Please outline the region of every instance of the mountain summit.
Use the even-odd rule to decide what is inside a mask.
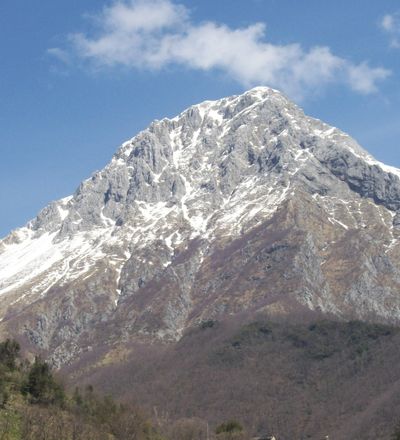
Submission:
[[[146,129],[120,147],[107,166],[82,183],[73,195],[50,204],[23,228],[14,231],[0,242],[0,314],[3,333],[19,334],[36,347],[51,354],[57,366],[67,362],[89,347],[132,339],[173,341],[180,339],[186,329],[201,322],[239,313],[285,315],[304,310],[315,310],[342,318],[357,318],[390,322],[400,322],[400,259],[398,242],[400,231],[400,170],[380,164],[343,132],[308,116],[279,92],[269,88],[257,87],[241,95],[194,105],[174,118],[155,121]]]

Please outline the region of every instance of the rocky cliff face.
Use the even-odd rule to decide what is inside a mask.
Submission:
[[[52,353],[53,361],[59,365],[97,344],[136,339],[178,340],[188,327],[200,321],[241,312],[256,313],[288,314],[301,309],[317,310],[344,318],[357,318],[400,322],[400,249],[398,242],[400,231],[400,171],[377,162],[346,134],[306,115],[277,91],[267,88],[255,88],[241,95],[195,105],[174,118],[153,122],[148,128],[120,147],[108,165],[81,184],[72,196],[51,204],[26,226],[13,232],[0,242],[0,310],[3,332],[21,334],[37,347]]]

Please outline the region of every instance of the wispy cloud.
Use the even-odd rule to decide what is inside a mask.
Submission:
[[[233,28],[223,24],[211,22],[194,23],[187,8],[170,0],[116,0],[94,17],[94,27],[90,33],[76,33],[68,36],[74,55],[99,67],[112,67],[125,66],[129,68],[159,70],[170,65],[180,65],[186,68],[208,71],[215,70],[223,72],[245,86],[264,84],[283,90],[288,94],[299,99],[330,84],[341,83],[358,93],[367,94],[377,91],[377,83],[389,75],[390,71],[381,67],[371,67],[365,62],[358,64],[334,54],[329,47],[317,46],[305,49],[299,44],[277,45],[267,41],[265,23],[255,23],[245,28]]]
[[[54,47],[56,48],[51,48],[47,49],[47,54],[53,57],[54,57],[60,61],[65,64],[70,64],[71,62],[71,58],[68,52],[67,51],[60,48]]]
[[[390,43],[391,47],[396,48],[400,48],[400,12],[396,12],[392,14],[386,14],[381,20],[380,25],[383,30],[389,35],[390,39]]]

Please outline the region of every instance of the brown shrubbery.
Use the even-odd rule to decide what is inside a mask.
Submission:
[[[278,440],[308,438],[323,438],[327,435],[338,440],[353,438],[390,438],[400,414],[400,330],[394,327],[360,322],[341,322],[325,320],[277,321],[260,316],[256,322],[238,322],[237,318],[224,322],[206,321],[190,331],[176,344],[150,352],[151,347],[135,347],[135,355],[130,361],[120,365],[115,364],[81,380],[99,385],[104,383],[103,392],[112,392],[129,402],[133,390],[136,401],[152,412],[155,405],[168,416],[168,426],[181,419],[201,419],[200,433],[208,420],[210,439],[218,425],[233,418],[239,421],[250,436],[275,435]],[[185,425],[180,430],[188,430]]]
[[[328,321],[297,323],[273,322],[261,319],[256,322],[230,326],[225,323],[203,323],[170,348],[146,358],[146,353],[136,353],[136,361],[117,368],[115,364],[101,380],[109,387],[102,392],[125,390],[124,402],[130,402],[132,394],[145,410],[128,403],[121,404],[109,397],[99,395],[89,386],[78,387],[70,396],[65,392],[47,364],[38,358],[31,364],[19,360],[19,346],[12,341],[0,342],[0,440],[247,440],[258,435],[265,437],[274,434],[278,440],[331,437],[340,440],[352,438],[400,438],[396,423],[400,418],[400,369],[400,331],[393,327],[353,322],[348,323]]]

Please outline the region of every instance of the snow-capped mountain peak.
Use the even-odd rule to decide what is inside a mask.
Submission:
[[[190,321],[206,316],[256,306],[256,296],[246,291],[248,301],[232,300],[232,305],[218,299],[206,307],[195,294],[194,281],[210,266],[210,257],[247,237],[252,237],[279,216],[289,212],[294,223],[288,230],[307,230],[306,205],[314,223],[308,234],[319,233],[313,244],[307,241],[307,250],[321,258],[318,264],[327,266],[329,241],[336,242],[351,231],[364,234],[373,217],[379,220],[382,252],[386,257],[397,252],[397,212],[400,206],[400,171],[377,162],[345,133],[318,120],[306,116],[302,110],[277,91],[266,87],[257,87],[243,94],[192,106],[174,118],[156,121],[119,148],[108,165],[81,184],[73,195],[51,204],[25,227],[15,231],[0,242],[0,310],[4,319],[27,305],[68,294],[83,289],[95,298],[101,291],[104,319],[109,320],[127,300],[135,302],[139,293],[154,289],[166,277],[166,285],[174,280],[178,294],[159,293],[152,302],[144,299],[133,307],[130,319],[139,333],[154,333],[161,337],[179,337]],[[329,286],[329,281],[321,270],[311,276],[304,294],[293,294],[301,304],[344,315],[344,308]],[[368,313],[396,318],[397,301],[395,311],[390,313],[377,305],[368,305]],[[144,317],[159,309],[157,325],[151,326]],[[286,217],[273,234],[278,242],[285,233],[278,228],[290,221]],[[217,292],[219,281],[207,290]],[[316,292],[327,292],[322,300]],[[321,243],[323,235],[328,243]]]

